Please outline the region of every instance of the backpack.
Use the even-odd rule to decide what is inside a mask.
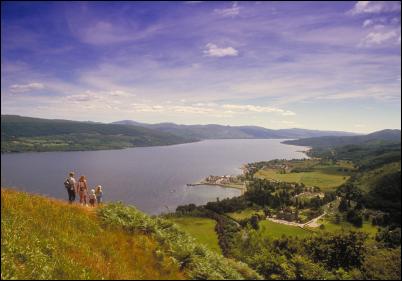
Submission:
[[[68,177],[64,182],[64,185],[66,189],[71,189],[71,190],[73,189],[73,185]]]

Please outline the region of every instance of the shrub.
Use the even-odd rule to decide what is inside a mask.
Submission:
[[[121,227],[130,233],[141,232],[146,233],[152,236],[161,244],[163,251],[174,259],[191,279],[262,279],[259,275],[244,264],[231,261],[195,243],[194,239],[176,227],[173,223],[161,218],[152,218],[138,211],[133,207],[124,205],[120,203],[114,203],[99,209],[98,214],[104,223],[116,227]],[[234,262],[237,266],[232,266]]]

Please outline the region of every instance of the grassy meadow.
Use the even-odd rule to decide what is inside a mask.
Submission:
[[[103,227],[98,220],[94,210],[76,205],[69,206],[67,203],[34,195],[8,190],[1,188],[1,279],[136,279],[185,279],[177,265],[173,264],[168,258],[156,259],[156,253],[159,247],[158,242],[148,236],[140,234],[132,235],[119,229]]]
[[[318,186],[322,191],[333,190],[348,180],[350,176],[350,170],[354,168],[347,161],[340,161],[335,164],[331,164],[327,163],[323,164],[318,163],[317,160],[306,160],[299,163],[291,163],[292,167],[297,168],[304,168],[309,169],[309,171],[295,172],[291,172],[282,173],[280,170],[272,168],[267,168],[259,170],[255,175],[258,178],[263,178],[286,182],[302,183],[307,186]]]
[[[261,276],[245,264],[226,258],[202,244],[171,221],[158,217],[151,217],[139,211],[135,207],[117,203],[106,204],[99,208],[89,208],[37,195],[1,188],[1,279],[62,279],[73,280],[77,279],[138,280],[152,280],[209,279],[218,280],[261,279]],[[209,221],[202,221],[198,228],[209,230],[199,237],[210,238],[213,233],[214,224]]]
[[[246,209],[238,212],[227,213],[226,215],[227,215],[237,221],[238,221],[251,218],[254,214],[263,215],[264,215],[264,212],[262,210]]]
[[[216,221],[212,219],[207,218],[193,217],[169,217],[169,220],[173,222],[189,234],[196,239],[196,241],[204,245],[213,251],[217,253],[222,253],[218,243],[218,238],[215,229]]]
[[[317,222],[324,225],[323,231],[331,232],[346,231],[359,231],[363,232],[367,234],[372,238],[374,239],[378,231],[378,227],[377,226],[373,226],[370,221],[365,220],[363,223],[362,227],[356,227],[354,226],[350,223],[344,220],[343,220],[338,224],[334,223],[331,219],[327,217],[323,217]]]
[[[284,224],[276,223],[268,220],[264,220],[259,222],[260,229],[258,230],[261,234],[262,235],[273,239],[277,239],[282,237],[283,236],[292,236],[300,238],[311,236],[314,232],[299,227],[286,225]]]

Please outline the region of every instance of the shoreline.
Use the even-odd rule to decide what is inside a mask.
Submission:
[[[0,154],[12,154],[33,153],[56,152],[78,152],[101,151],[109,151],[122,150],[134,148],[141,148],[162,147],[167,146],[182,145],[195,143],[204,141],[213,140],[288,140],[290,139],[274,138],[224,138],[220,139],[204,139],[190,140],[183,142],[163,144],[147,145],[130,146],[118,147],[103,148],[81,149],[65,149],[57,150],[59,149],[53,150],[29,150],[7,151],[1,151]],[[300,152],[305,154],[309,157],[307,154],[312,148],[308,146],[304,147],[308,147],[308,149],[303,151],[301,149],[295,152]],[[294,144],[289,144],[282,142],[281,144],[288,145],[292,145]],[[295,146],[299,146],[301,145],[293,145]]]
[[[242,193],[243,195],[246,190],[247,190],[244,184],[241,188],[241,186],[228,185],[220,184],[211,183],[201,182],[197,182],[199,183],[195,183],[187,184],[188,187],[195,186],[205,185],[210,186],[218,186],[224,188],[230,188],[237,189],[243,192]]]

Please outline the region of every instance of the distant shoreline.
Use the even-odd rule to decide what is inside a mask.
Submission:
[[[135,148],[140,148],[161,147],[179,145],[189,144],[196,143],[204,141],[213,140],[282,140],[284,139],[272,138],[247,138],[241,139],[235,138],[231,139],[225,138],[220,139],[203,139],[183,142],[166,144],[146,145],[123,147],[98,148],[95,147],[90,149],[76,149],[54,150],[31,150],[9,151],[1,151],[1,154],[9,154],[32,153],[55,152],[79,152],[98,151],[121,150]],[[308,153],[311,149],[310,147],[306,150],[295,151],[300,152],[306,154],[308,157]],[[289,145],[293,145],[282,142],[280,144]]]
[[[203,185],[210,186],[218,186],[224,188],[230,188],[240,190],[242,195],[247,191],[247,188],[245,186],[241,187],[242,186],[227,185],[221,184],[209,183],[203,182],[199,182],[197,183],[187,184],[188,187],[195,186],[199,186]]]
[[[187,186],[194,186],[205,185],[218,186],[228,188],[233,188],[240,189],[242,190],[247,188],[243,187],[231,185],[218,184],[212,183],[202,182],[198,182],[200,183],[187,184]]]

